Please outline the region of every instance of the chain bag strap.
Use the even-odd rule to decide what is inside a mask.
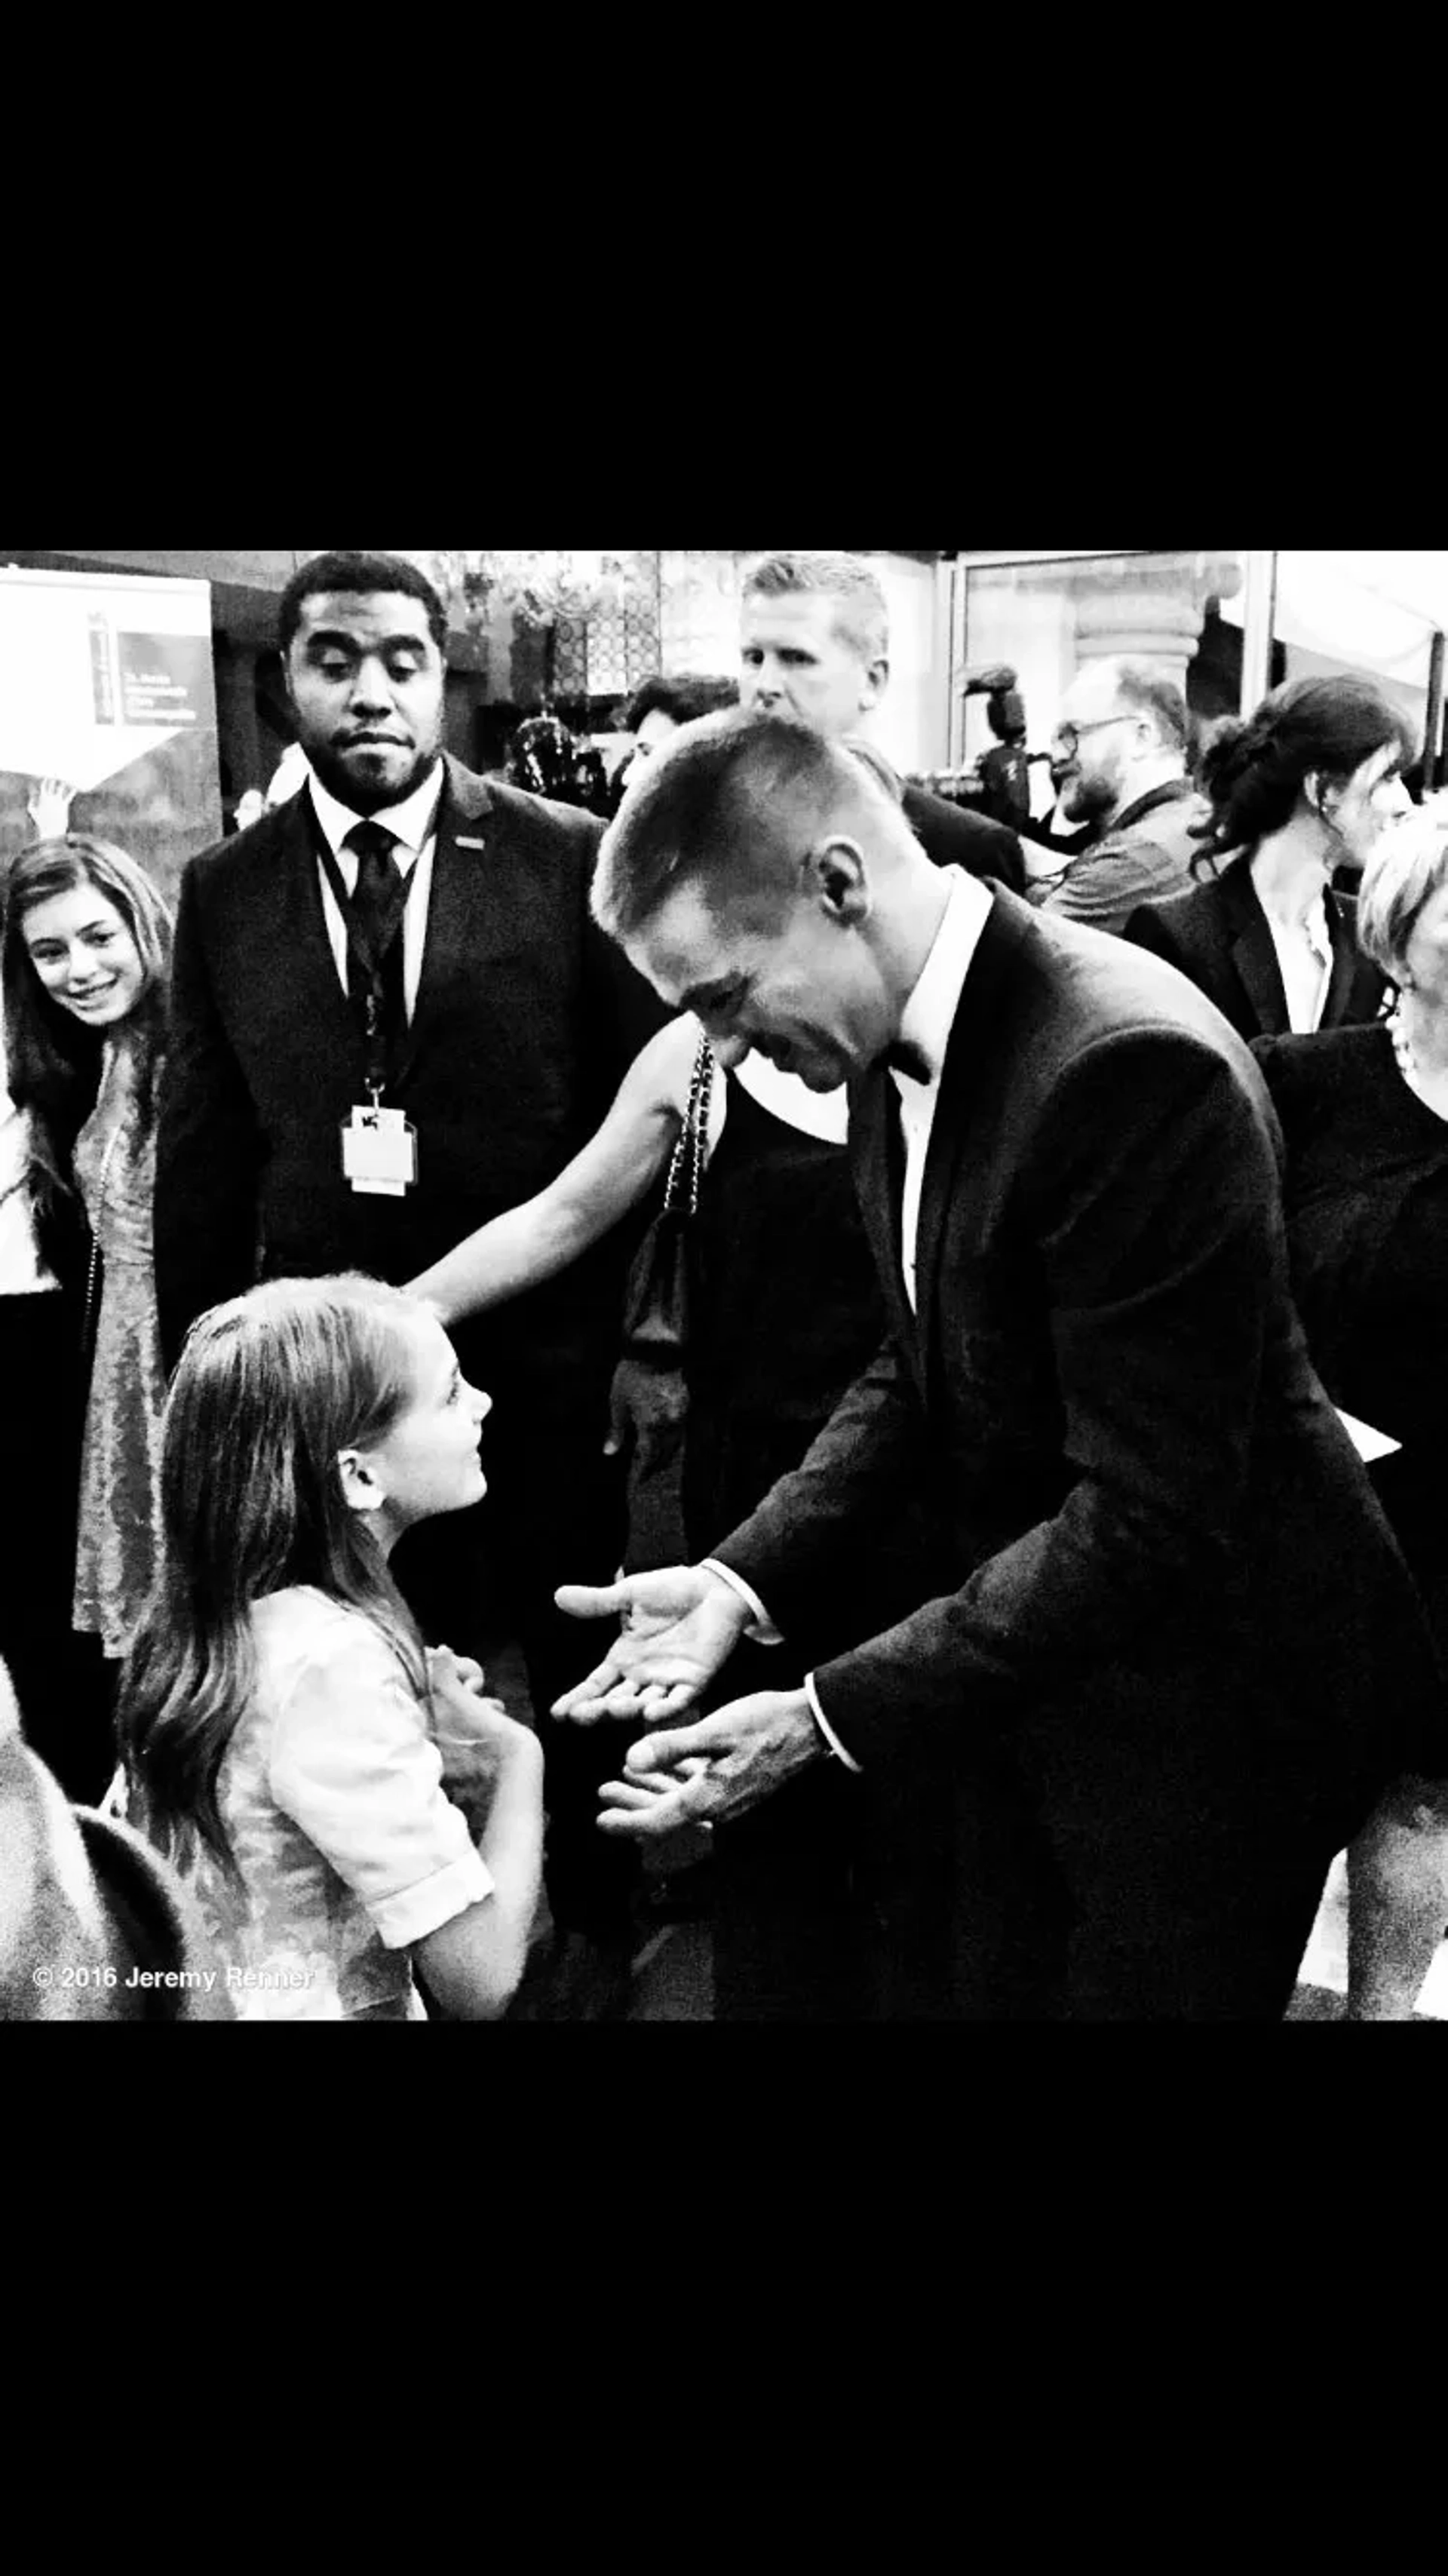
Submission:
[[[701,1038],[693,1066],[684,1122],[670,1162],[662,1210],[644,1236],[631,1269],[625,1303],[623,1346],[625,1356],[657,1368],[680,1368],[687,1339],[688,1281],[687,1224],[696,1212],[707,1143],[716,1059],[706,1036]]]
[[[104,1210],[106,1183],[111,1163],[125,1123],[122,1117],[113,1129],[102,1160],[97,1188],[95,1225],[92,1230],[81,1337],[83,1363],[88,1371],[93,1359],[104,1266],[100,1230]]]

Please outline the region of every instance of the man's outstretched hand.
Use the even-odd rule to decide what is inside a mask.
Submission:
[[[625,1577],[609,1587],[563,1585],[554,1594],[559,1607],[576,1618],[622,1616],[621,1632],[597,1668],[554,1703],[552,1714],[588,1723],[604,1717],[667,1719],[687,1708],[726,1661],[751,1617],[743,1598],[717,1575],[701,1567],[682,1566]]]
[[[613,1835],[645,1839],[667,1836],[685,1823],[713,1825],[754,1807],[807,1764],[823,1757],[824,1749],[804,1691],[754,1693],[685,1728],[651,1734],[629,1748],[622,1779],[603,1784],[600,1829]]]

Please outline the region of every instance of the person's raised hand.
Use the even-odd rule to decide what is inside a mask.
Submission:
[[[622,1779],[602,1784],[599,1826],[606,1833],[638,1839],[660,1839],[686,1824],[711,1825],[747,1811],[784,1784],[798,1769],[823,1756],[824,1748],[804,1691],[754,1693],[685,1728],[654,1732],[628,1749]]]
[[[65,836],[69,828],[70,811],[76,791],[64,781],[48,777],[36,781],[28,798],[26,809],[33,823],[37,838],[42,841]]]
[[[553,1704],[553,1715],[588,1723],[603,1717],[667,1719],[687,1708],[726,1660],[750,1618],[748,1606],[732,1586],[704,1567],[682,1566],[624,1577],[610,1586],[562,1585],[554,1598],[567,1614],[582,1618],[621,1615],[620,1633],[595,1669]]]
[[[458,1656],[445,1646],[427,1649],[432,1734],[441,1758],[444,1786],[461,1804],[489,1797],[504,1763],[530,1754],[533,1742],[531,1730],[510,1716],[502,1701],[487,1694],[483,1669],[475,1660]]]
[[[617,1363],[609,1390],[610,1423],[603,1450],[606,1456],[626,1455],[640,1448],[657,1463],[680,1444],[688,1407],[683,1375],[624,1356]]]
[[[426,1649],[430,1687],[456,1682],[462,1689],[485,1696],[487,1687],[484,1669],[476,1659],[456,1654],[445,1645]]]

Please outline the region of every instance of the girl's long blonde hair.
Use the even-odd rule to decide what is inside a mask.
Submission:
[[[345,1500],[338,1453],[381,1440],[417,1395],[414,1326],[425,1310],[400,1291],[358,1274],[267,1283],[200,1316],[187,1339],[164,1412],[161,1478],[163,1543],[156,1584],[122,1674],[118,1707],[122,1749],[139,1818],[157,1847],[184,1861],[194,1832],[229,1869],[235,1864],[218,1805],[218,1781],[233,1732],[255,1695],[256,1659],[249,1613],[254,1602],[291,1585],[308,1584],[368,1615],[385,1636],[420,1698],[427,1687],[423,1642],[365,1519]]]

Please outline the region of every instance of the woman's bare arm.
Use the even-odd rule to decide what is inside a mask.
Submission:
[[[683,1015],[655,1034],[631,1065],[599,1130],[548,1187],[475,1231],[439,1261],[407,1283],[408,1291],[431,1304],[445,1324],[502,1302],[565,1269],[613,1227],[644,1194],[672,1151],[686,1110],[690,1076],[700,1033],[693,1015]]]

